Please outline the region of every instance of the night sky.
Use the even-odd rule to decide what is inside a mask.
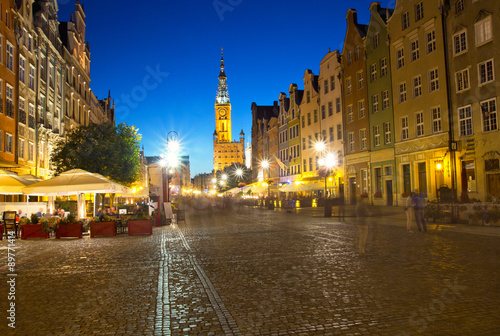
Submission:
[[[311,69],[317,76],[320,62],[330,48],[342,50],[346,24],[345,15],[349,7],[358,10],[358,22],[368,24],[370,1],[363,0],[347,1],[328,0],[309,1],[287,0],[272,1],[250,0],[134,1],[129,0],[113,1],[80,0],[86,11],[87,35],[91,53],[91,87],[99,99],[105,98],[110,90],[116,104],[116,121],[137,126],[143,137],[142,142],[147,156],[159,155],[165,151],[166,133],[176,130],[182,143],[182,155],[190,155],[192,177],[199,173],[211,172],[213,168],[213,154],[212,137],[215,127],[214,105],[218,82],[221,46],[223,47],[229,93],[232,106],[232,137],[237,140],[241,128],[246,133],[246,142],[251,142],[251,102],[270,106],[279,96],[280,92],[287,92],[290,83],[296,83],[302,90],[304,70]],[[68,21],[74,8],[74,0],[59,0],[59,21]],[[394,7],[395,0],[381,1],[382,6]]]

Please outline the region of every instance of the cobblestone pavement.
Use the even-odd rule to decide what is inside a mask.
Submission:
[[[429,233],[407,233],[402,213],[378,214],[369,221],[365,256],[358,253],[358,233],[363,230],[352,216],[341,222],[334,218],[323,218],[315,211],[292,213],[249,208],[242,208],[224,212],[208,209],[187,211],[186,222],[155,229],[153,236],[118,237],[69,240],[16,240],[16,332],[8,327],[8,277],[6,241],[0,242],[0,305],[1,312],[0,335],[500,335],[500,329],[500,259],[499,228],[490,228],[490,235],[470,227],[467,232],[450,226],[445,230],[431,225]]]

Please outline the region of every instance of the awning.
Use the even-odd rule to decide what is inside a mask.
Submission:
[[[60,175],[50,179],[39,182],[23,188],[22,193],[30,195],[48,196],[69,195],[83,193],[115,193],[130,194],[133,192],[129,188],[112,181],[101,175],[96,173],[91,173],[87,171],[79,169],[73,169],[60,174]]]
[[[25,187],[36,183],[38,178],[31,175],[25,175],[21,176],[13,172],[1,169],[0,170],[0,194],[6,194],[11,195],[18,194],[22,194]]]

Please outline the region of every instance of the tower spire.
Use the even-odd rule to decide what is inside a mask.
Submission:
[[[229,103],[229,94],[227,90],[227,84],[226,82],[227,78],[225,74],[225,69],[223,55],[223,48],[221,48],[221,61],[219,79],[218,90],[216,97],[216,103],[221,104],[225,104]]]

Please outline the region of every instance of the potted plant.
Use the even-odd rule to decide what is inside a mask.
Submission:
[[[47,225],[42,222],[39,224],[32,224],[30,218],[24,217],[19,220],[19,222],[21,229],[21,239],[45,239],[49,238],[49,229],[48,225]]]
[[[105,215],[101,215],[98,217],[94,217],[92,222],[90,224],[90,237],[105,236],[116,236],[116,226],[115,222],[109,216]]]
[[[55,232],[56,239],[59,239],[63,237],[72,238],[82,238],[82,223],[77,221],[74,215],[70,213],[63,219],[58,223],[56,227]]]
[[[500,218],[500,208],[496,206],[493,206],[489,211],[489,216],[491,221],[491,225],[494,226],[498,226],[498,221]]]
[[[140,212],[138,214],[134,216],[127,220],[128,236],[133,235],[152,234],[152,228],[153,224],[151,218],[148,216],[144,215],[144,213]]]
[[[366,192],[362,192],[364,193],[361,193],[360,197],[363,198],[368,198],[368,193]]]

